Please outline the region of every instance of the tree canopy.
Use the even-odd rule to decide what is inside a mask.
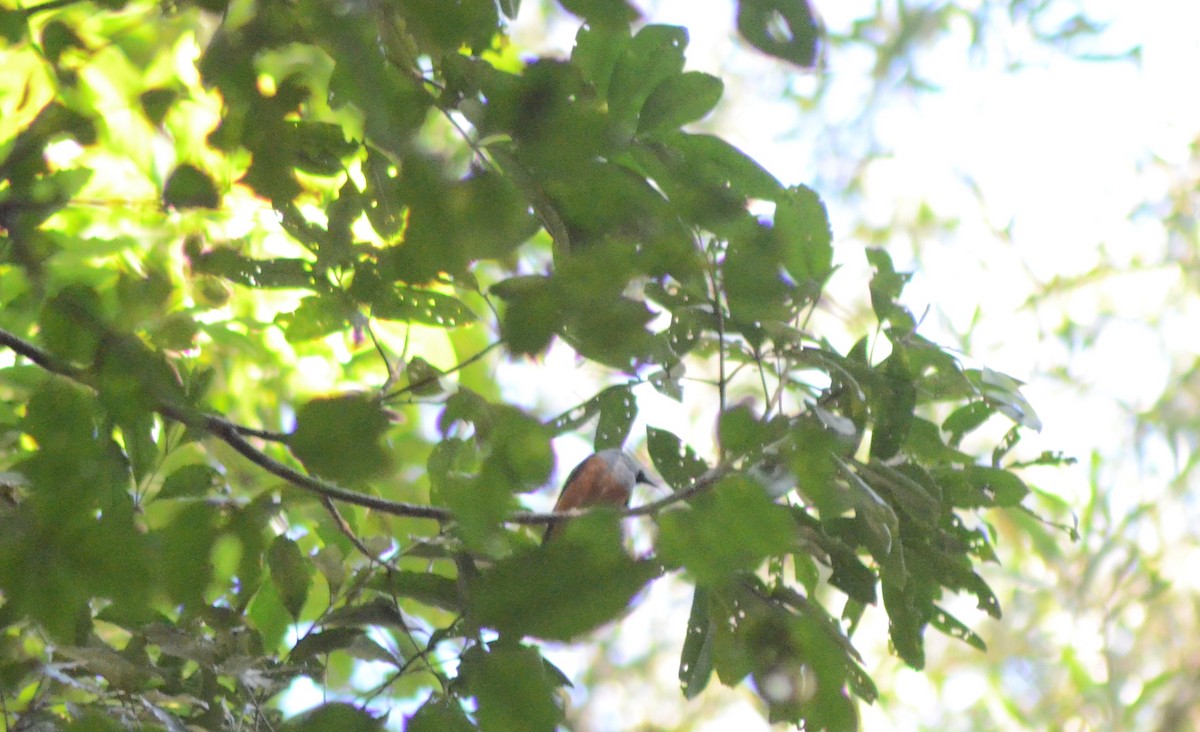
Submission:
[[[88,2],[0,8],[0,105],[0,603],[0,695],[8,723],[277,728],[280,695],[301,676],[314,680],[327,702],[288,723],[290,729],[374,728],[397,702],[419,698],[407,729],[550,730],[563,719],[564,674],[542,655],[545,641],[576,641],[623,616],[644,588],[670,573],[695,586],[679,668],[681,694],[693,699],[714,682],[752,685],[772,719],[815,729],[854,729],[857,704],[878,696],[853,639],[864,613],[886,613],[893,652],[919,670],[929,627],[983,650],[983,639],[946,607],[948,596],[967,595],[987,616],[1002,617],[999,602],[977,567],[996,558],[989,510],[1028,515],[1023,467],[1062,462],[1054,453],[1019,462],[1011,454],[1023,430],[1040,426],[1017,381],[927,340],[901,297],[908,278],[881,248],[864,252],[874,274],[861,285],[874,322],[842,349],[818,328],[823,291],[838,262],[864,253],[838,252],[819,190],[785,185],[724,138],[688,128],[721,103],[722,79],[686,68],[687,28],[644,23],[626,2],[561,1],[580,25],[570,57],[525,57],[505,35],[515,0]],[[555,470],[555,437],[586,433],[596,449],[643,446],[669,494],[628,511],[590,511],[541,547],[536,528],[565,517],[531,511],[523,496],[544,487]],[[786,64],[813,66],[819,55],[820,24],[804,2],[741,0],[735,25],[746,42]],[[574,352],[591,394],[567,411],[547,414],[508,395],[496,365],[540,359],[552,345]],[[711,455],[660,426],[632,435],[646,388],[684,405],[716,403]],[[632,515],[651,517],[653,552],[630,552],[620,526]]]

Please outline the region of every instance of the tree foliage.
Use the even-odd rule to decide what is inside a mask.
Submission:
[[[995,558],[987,509],[1019,510],[1028,490],[1008,452],[1037,418],[1011,377],[974,367],[924,337],[901,298],[907,278],[881,249],[866,252],[875,273],[866,288],[878,328],[843,350],[809,326],[835,262],[830,222],[816,190],[786,186],[726,140],[684,129],[720,102],[722,80],[686,69],[687,29],[642,23],[626,2],[561,2],[581,23],[570,58],[521,58],[504,35],[516,1],[181,2],[116,1],[0,9],[5,85],[0,94],[0,339],[8,350],[0,372],[3,504],[0,508],[0,690],[8,716],[54,724],[73,719],[104,726],[276,726],[278,697],[298,677],[312,678],[335,700],[287,723],[292,729],[373,728],[395,700],[421,698],[409,729],[552,729],[562,718],[563,674],[543,657],[540,642],[576,640],[623,615],[640,590],[670,572],[696,585],[680,667],[682,693],[695,698],[712,681],[753,684],[772,718],[816,729],[853,729],[856,701],[877,698],[852,638],[859,619],[874,605],[887,615],[894,652],[919,670],[929,626],[981,649],[982,639],[944,607],[947,594],[964,593],[993,618],[1002,610],[976,567]],[[649,429],[646,449],[672,494],[633,512],[654,517],[654,554],[631,556],[613,511],[574,520],[546,547],[531,529],[562,517],[526,511],[521,496],[545,485],[554,468],[553,438],[593,428],[596,449],[630,444],[643,384],[681,402],[718,401],[717,451],[704,455],[667,430]],[[592,396],[560,416],[510,404],[490,366],[542,355],[556,341],[605,371]],[[804,2],[743,0],[736,26],[751,44],[789,63],[813,64],[819,28]],[[997,445],[972,443],[981,426],[1012,423]]]

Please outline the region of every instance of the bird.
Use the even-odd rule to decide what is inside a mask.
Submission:
[[[606,505],[621,508],[628,506],[633,487],[638,484],[654,485],[641,464],[628,453],[618,448],[606,448],[588,457],[571,471],[552,510],[558,512],[598,505]],[[543,544],[549,541],[566,524],[565,520],[548,524],[543,535]]]

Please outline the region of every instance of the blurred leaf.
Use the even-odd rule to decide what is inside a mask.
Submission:
[[[787,553],[795,546],[796,527],[787,509],[772,502],[755,483],[742,478],[729,476],[709,491],[693,500],[688,509],[667,511],[660,515],[656,547],[661,558],[670,565],[683,566],[701,586],[714,586],[728,581],[736,572],[755,569],[768,557]]]
[[[297,343],[323,337],[345,329],[357,313],[352,304],[339,295],[318,295],[304,298],[296,309],[289,313],[281,313],[276,318],[276,323],[282,326],[288,343]]]
[[[570,522],[546,545],[536,550],[501,560],[469,582],[472,618],[479,626],[498,629],[503,635],[530,636],[563,641],[570,640],[616,618],[627,606],[632,597],[658,572],[653,562],[631,560],[622,548],[619,526],[609,511],[597,510]]]
[[[372,293],[370,301],[372,315],[381,319],[421,323],[434,326],[450,328],[462,326],[475,321],[476,316],[468,307],[457,298],[432,290],[400,286],[396,286],[381,292]]]
[[[681,490],[691,485],[710,468],[690,447],[684,445],[678,437],[669,431],[652,428],[647,428],[647,445],[650,456],[658,473],[662,476],[665,482],[675,490]]]
[[[988,400],[1001,412],[1020,425],[1037,431],[1041,431],[1042,423],[1033,408],[1020,392],[1021,382],[1008,376],[985,367],[979,371],[970,371],[966,374],[980,389]]]
[[[700,72],[686,72],[676,76],[668,77],[659,84],[647,98],[640,112],[638,123],[638,134],[653,134],[657,132],[674,130],[686,124],[700,120],[715,107],[724,91],[724,84],[719,78]]]
[[[308,711],[285,723],[281,728],[285,732],[320,732],[337,729],[341,732],[373,732],[384,729],[383,721],[376,719],[366,712],[349,704],[341,703],[327,703]]]
[[[195,166],[186,163],[176,168],[168,178],[163,191],[163,204],[175,208],[201,208],[216,209],[220,203],[220,194],[210,176]]]
[[[195,272],[219,276],[241,285],[257,288],[313,288],[314,279],[309,263],[304,260],[291,258],[257,259],[245,257],[230,249],[221,248],[205,252],[191,261]]]
[[[222,485],[223,481],[219,472],[211,466],[202,464],[189,464],[181,467],[167,476],[160,491],[156,497],[161,499],[194,498],[208,495],[216,488]]]
[[[60,358],[79,364],[90,364],[94,358],[104,326],[100,298],[93,290],[78,283],[65,288],[46,303],[39,318],[41,340],[49,350]]]
[[[908,333],[915,329],[916,324],[911,312],[898,301],[904,287],[911,280],[911,273],[897,273],[894,269],[890,256],[882,249],[868,249],[866,254],[869,262],[876,270],[870,284],[872,306],[880,323],[888,325],[904,333]]]
[[[594,444],[595,451],[610,448],[623,448],[638,414],[637,400],[628,386],[613,386],[604,390],[597,395],[600,416],[596,429]]]
[[[390,456],[380,441],[389,426],[389,419],[376,400],[366,395],[348,394],[315,399],[301,406],[297,412],[295,431],[288,437],[288,444],[292,451],[310,471],[327,478],[354,483],[365,480],[382,472],[391,464]]]
[[[599,26],[613,25],[617,26],[626,25],[639,19],[640,15],[637,9],[625,0],[559,0],[559,4],[565,9],[572,13],[585,19],[590,25]]]
[[[408,732],[471,732],[477,729],[470,721],[455,698],[434,693],[430,696],[414,715],[407,719],[404,728]]]
[[[267,558],[272,580],[284,605],[293,618],[297,620],[307,598],[310,582],[311,566],[302,554],[295,542],[284,536],[278,536],[272,543],[267,554]]]
[[[786,194],[777,200],[774,218],[774,228],[784,244],[784,264],[792,278],[799,284],[812,283],[819,288],[832,273],[832,232],[826,208],[816,192],[806,186],[801,185],[786,189]]]
[[[660,25],[647,25],[641,29],[625,47],[614,67],[608,90],[608,108],[617,141],[623,142],[631,139],[638,123],[638,117],[646,101],[660,84],[669,79],[680,75],[684,66],[684,52],[688,43],[688,31],[683,27]]]
[[[177,101],[180,95],[177,91],[167,88],[157,88],[147,90],[138,96],[144,113],[153,126],[158,126],[162,124],[171,105]]]
[[[753,46],[763,52],[805,68],[811,68],[816,64],[818,43],[821,30],[813,11],[807,0],[738,0],[737,27],[742,36]]]
[[[690,700],[696,698],[706,687],[713,671],[712,649],[714,629],[709,607],[709,590],[698,586],[694,590],[691,610],[680,662],[679,677],[684,697]]]
[[[557,685],[537,649],[510,643],[493,642],[486,651],[481,645],[473,646],[463,654],[459,677],[478,702],[477,718],[481,729],[497,732],[523,732],[529,730],[553,730],[563,717],[555,696]]]

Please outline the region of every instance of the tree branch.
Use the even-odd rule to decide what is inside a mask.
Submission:
[[[255,465],[296,487],[326,499],[361,506],[392,515],[448,522],[455,518],[448,508],[390,500],[344,488],[321,478],[303,473],[276,460],[255,447],[246,439],[247,435],[270,441],[286,442],[288,435],[244,427],[219,416],[204,413],[182,405],[160,402],[156,409],[162,416],[218,438]],[[0,345],[8,348],[49,372],[67,377],[88,386],[88,371],[61,361],[48,352],[0,327]],[[669,506],[687,500],[708,490],[730,471],[720,466],[707,472],[691,485],[666,497],[619,513],[623,517],[641,516],[654,514]],[[577,509],[569,511],[547,512],[516,511],[505,519],[506,523],[525,525],[544,525],[576,518],[585,514],[588,509]],[[490,349],[484,351],[461,364],[459,368],[477,359]]]

